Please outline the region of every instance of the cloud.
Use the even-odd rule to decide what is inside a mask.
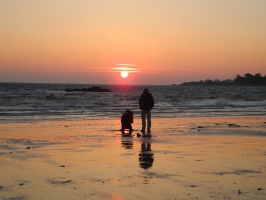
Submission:
[[[124,71],[131,72],[135,72],[139,71],[139,70],[135,68],[122,67],[118,67],[116,68],[112,68],[113,70],[118,71]]]

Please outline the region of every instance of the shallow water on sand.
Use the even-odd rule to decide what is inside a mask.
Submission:
[[[2,124],[0,128],[1,136],[0,141],[1,153],[0,168],[2,181],[0,184],[1,198],[6,199],[139,199],[242,199],[265,199],[265,180],[266,176],[265,159],[265,117],[249,118],[243,117],[233,118],[213,118],[153,119],[152,138],[135,137],[139,130],[133,131],[133,137],[121,137],[119,130],[119,122],[115,120],[61,121],[34,123],[16,123]],[[135,129],[140,126],[140,120],[136,120]]]

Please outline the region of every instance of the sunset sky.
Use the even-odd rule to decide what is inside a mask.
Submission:
[[[117,84],[178,84],[188,81],[198,81],[208,79],[234,79],[237,74],[242,76],[246,73],[266,75],[266,0],[143,0],[13,0],[0,0],[0,82],[26,82],[59,83]],[[123,79],[120,75],[120,71],[128,71],[128,77]]]

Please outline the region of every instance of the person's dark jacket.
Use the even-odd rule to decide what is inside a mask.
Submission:
[[[128,129],[132,130],[132,126],[131,125],[133,122],[133,115],[132,111],[128,110],[121,116],[121,118],[122,130],[127,129]]]
[[[152,94],[148,92],[145,92],[145,89],[144,91],[140,97],[139,100],[139,106],[141,110],[151,110],[154,106],[154,100]]]
[[[133,123],[133,113],[130,111],[126,112],[121,116],[121,123],[127,125],[131,125],[129,124]]]

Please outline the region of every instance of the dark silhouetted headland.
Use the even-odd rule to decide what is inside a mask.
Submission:
[[[65,89],[66,92],[112,92],[111,90],[99,87],[100,86],[94,86],[90,88],[77,88],[69,89]]]
[[[237,75],[235,79],[233,80],[229,79],[221,81],[217,79],[213,81],[208,79],[204,81],[200,81],[198,82],[194,81],[190,82],[185,82],[179,85],[182,86],[266,86],[266,74],[264,77],[259,73],[253,75],[249,73],[247,73],[243,76]]]

